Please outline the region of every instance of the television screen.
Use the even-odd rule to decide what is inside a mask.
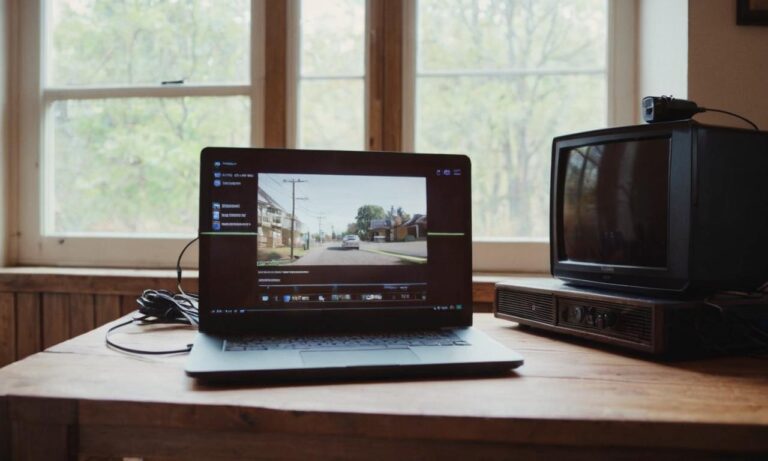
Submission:
[[[562,208],[561,260],[609,265],[663,268],[667,266],[667,243],[669,215],[668,209],[670,138],[665,137],[587,145],[566,150],[561,160],[565,166],[560,190],[563,195],[560,201]]]

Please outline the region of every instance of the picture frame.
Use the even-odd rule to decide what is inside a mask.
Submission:
[[[737,25],[768,26],[768,0],[737,0]]]

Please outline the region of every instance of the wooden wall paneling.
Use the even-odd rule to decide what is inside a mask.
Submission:
[[[11,448],[13,459],[26,460],[43,460],[47,461],[64,460],[78,460],[78,454],[77,405],[75,401],[59,399],[47,399],[16,397],[9,397],[9,414],[11,421]]]
[[[8,460],[12,459],[11,454],[11,428],[10,417],[8,409],[8,398],[4,396],[0,396],[0,460]]]
[[[495,281],[491,281],[487,282],[473,282],[473,303],[488,303],[492,304],[495,299]]]
[[[94,296],[87,294],[71,294],[70,297],[70,308],[69,312],[70,324],[70,337],[74,337],[92,330],[95,326]]]
[[[16,326],[15,303],[15,297],[13,293],[0,293],[0,368],[16,360]]]
[[[39,293],[17,293],[16,296],[16,359],[19,360],[42,350],[42,320],[40,298]]]
[[[133,312],[137,310],[138,306],[136,300],[139,295],[125,295],[120,297],[120,315],[122,316]]]
[[[42,315],[43,349],[47,348],[64,341],[70,338],[70,295],[57,293],[44,293],[42,296]]]
[[[95,315],[95,326],[97,327],[103,325],[120,317],[121,315],[121,301],[120,296],[112,295],[100,295],[96,294],[94,299]]]
[[[0,292],[76,293],[91,294],[111,294],[120,295],[138,293],[147,288],[176,290],[176,270],[99,269],[77,268],[51,268],[15,267],[13,268],[0,268]],[[198,285],[196,270],[184,269],[184,286],[186,290],[196,292]]]
[[[285,147],[287,142],[287,83],[286,79],[288,47],[287,43],[288,21],[288,0],[267,0],[265,4],[265,79],[264,102],[264,147]]]

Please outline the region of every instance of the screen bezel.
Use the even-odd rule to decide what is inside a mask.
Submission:
[[[362,168],[367,170],[368,174],[404,176],[413,171],[434,171],[438,168],[462,169],[466,173],[454,183],[461,189],[466,207],[465,234],[454,247],[459,253],[460,260],[468,262],[461,268],[463,284],[461,303],[468,308],[437,313],[430,310],[406,309],[378,310],[374,311],[334,309],[313,311],[307,310],[296,310],[252,312],[231,317],[211,315],[208,288],[209,273],[213,268],[208,260],[210,238],[203,233],[199,233],[200,241],[199,264],[200,276],[200,330],[209,333],[219,333],[268,331],[272,332],[283,331],[342,330],[422,328],[430,328],[446,326],[468,326],[472,324],[471,181],[471,166],[469,157],[462,155],[428,154],[409,154],[386,152],[328,151],[258,148],[206,147],[201,153],[200,221],[198,230],[203,231],[210,224],[203,219],[208,215],[203,209],[211,200],[211,186],[203,186],[211,176],[213,159],[224,157],[237,161],[245,161],[249,157],[259,155],[260,171],[269,172],[299,165],[304,166],[307,174],[359,174]],[[344,165],[355,165],[345,169]]]
[[[694,152],[689,122],[622,127],[558,137],[553,140],[552,157],[550,223],[550,257],[552,274],[564,280],[594,286],[652,292],[683,292],[688,286],[688,269],[691,204],[691,182]],[[571,149],[590,145],[665,138],[670,140],[668,179],[668,194],[667,259],[665,267],[618,265],[575,261],[563,259],[562,202],[565,156]]]

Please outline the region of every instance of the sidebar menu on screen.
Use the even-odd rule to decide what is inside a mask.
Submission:
[[[210,249],[211,267],[217,268],[211,275],[211,291],[216,304],[212,306],[214,311],[225,310],[231,313],[236,310],[245,309],[256,304],[256,290],[250,280],[255,280],[257,255],[259,237],[258,192],[258,177],[244,165],[238,162],[225,159],[213,160],[210,193],[209,226],[206,233],[210,238]]]

